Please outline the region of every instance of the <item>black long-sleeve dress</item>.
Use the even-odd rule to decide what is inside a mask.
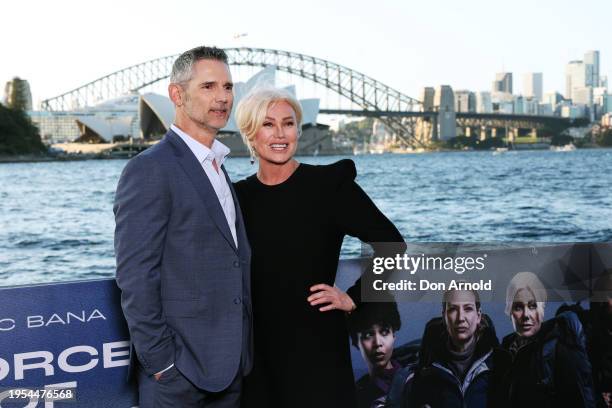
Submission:
[[[307,301],[310,286],[321,283],[334,284],[342,242],[346,234],[360,238],[363,242],[403,242],[401,235],[391,222],[381,213],[367,195],[355,182],[356,172],[354,163],[350,160],[343,160],[331,165],[321,166],[301,164],[287,180],[280,184],[271,186],[263,184],[253,175],[235,185],[252,250],[252,289],[254,317],[255,358],[253,372],[245,381],[243,406],[254,407],[335,407],[356,407],[355,388],[344,312],[336,310],[321,313],[318,309],[323,305],[311,306]],[[360,301],[360,280],[347,291],[357,305]]]

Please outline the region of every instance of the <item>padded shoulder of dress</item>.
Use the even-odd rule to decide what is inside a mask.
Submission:
[[[323,177],[326,182],[333,186],[339,186],[347,182],[355,180],[357,174],[355,164],[352,159],[344,159],[328,165],[317,166],[321,177]]]

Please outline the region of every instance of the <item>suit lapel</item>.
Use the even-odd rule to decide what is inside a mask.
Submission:
[[[170,130],[169,130],[166,136],[169,140],[178,150],[177,158],[180,165],[183,169],[192,183],[207,209],[209,215],[214,222],[221,233],[235,251],[237,251],[228,223],[215,191],[203,168],[193,153],[180,137]]]
[[[237,196],[233,187],[233,184],[230,179],[225,169],[224,164],[220,167],[224,174],[232,195],[233,200],[235,209],[236,217],[236,232],[239,250],[243,250],[245,255],[249,256],[250,252],[250,247],[249,245],[241,209],[239,203]]]

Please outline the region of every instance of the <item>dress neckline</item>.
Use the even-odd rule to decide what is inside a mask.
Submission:
[[[304,166],[304,163],[298,163],[298,165],[290,176],[285,180],[284,181],[277,184],[266,184],[261,181],[257,176],[257,172],[251,176],[254,179],[255,183],[265,188],[273,189],[276,188],[286,185],[293,179],[294,179],[298,172],[301,172],[301,170]]]

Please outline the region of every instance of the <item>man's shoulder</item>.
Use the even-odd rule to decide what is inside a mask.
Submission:
[[[128,161],[133,166],[159,165],[168,162],[173,156],[172,151],[173,151],[172,147],[167,138],[165,138],[143,151]]]
[[[145,155],[145,157],[158,158],[165,157],[172,154],[174,150],[173,144],[170,139],[171,137],[167,134],[165,137],[141,153]]]
[[[134,181],[139,180],[145,180],[151,182],[165,180],[167,181],[168,175],[172,173],[172,164],[175,160],[172,150],[165,139],[150,147],[129,160],[122,171],[121,180],[125,181],[130,180]]]

